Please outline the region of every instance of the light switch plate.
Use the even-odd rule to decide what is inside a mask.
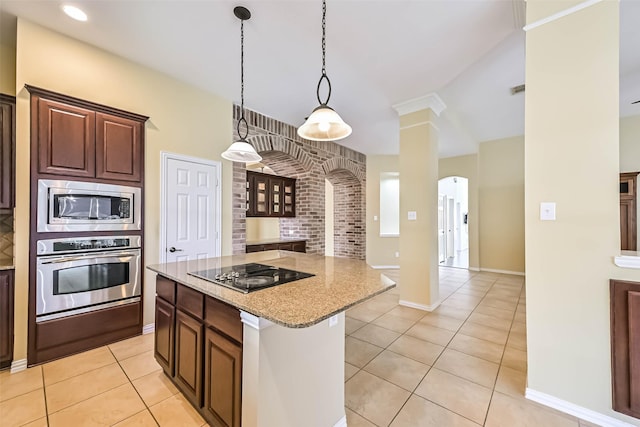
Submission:
[[[378,221],[378,216],[376,215],[374,215],[373,219],[374,221]]]
[[[415,211],[408,211],[408,220],[417,220],[417,212]]]
[[[556,221],[556,202],[541,202],[540,207],[540,219],[544,221]]]

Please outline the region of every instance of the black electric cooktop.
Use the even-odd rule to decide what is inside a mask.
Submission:
[[[189,272],[188,274],[210,282],[242,292],[247,293],[274,286],[310,277],[315,275],[307,273],[256,263],[247,264],[225,267]]]

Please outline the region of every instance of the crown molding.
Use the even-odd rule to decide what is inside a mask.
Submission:
[[[392,105],[392,107],[400,116],[427,109],[431,109],[439,116],[444,109],[446,109],[446,105],[440,97],[435,92],[421,97],[412,99]]]

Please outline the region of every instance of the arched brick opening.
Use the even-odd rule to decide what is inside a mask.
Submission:
[[[334,208],[334,256],[361,259],[365,259],[366,255],[365,245],[366,239],[365,216],[365,192],[364,179],[359,177],[364,175],[357,166],[347,161],[338,161],[346,159],[331,159],[323,165],[326,178],[333,186],[334,198],[333,202]]]

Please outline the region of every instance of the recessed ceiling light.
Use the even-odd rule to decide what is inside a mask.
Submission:
[[[80,9],[74,6],[70,5],[63,5],[62,9],[68,16],[74,19],[82,22],[87,21],[88,18],[85,12],[84,12]]]

